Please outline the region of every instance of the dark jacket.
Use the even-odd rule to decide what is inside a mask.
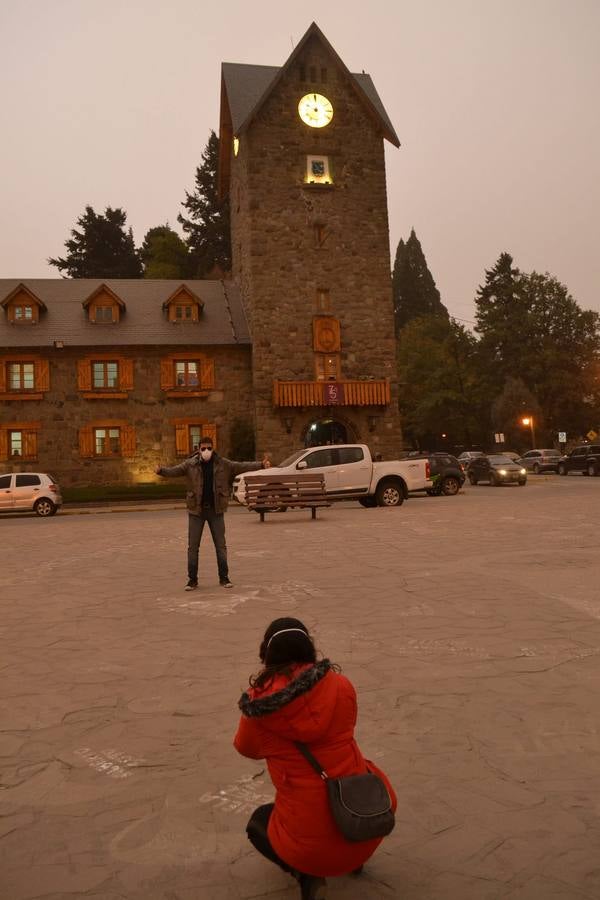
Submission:
[[[244,472],[253,471],[263,468],[262,463],[258,462],[234,462],[213,452],[213,484],[215,508],[216,513],[224,513],[227,509],[232,483],[235,476]],[[203,488],[203,476],[202,467],[199,456],[195,454],[176,466],[168,467],[160,467],[159,474],[165,477],[175,477],[186,476],[188,487],[186,499],[188,512],[195,514],[200,514]]]
[[[325,785],[292,742],[299,741],[306,743],[327,772],[333,777],[374,771],[384,779],[396,807],[396,797],[386,777],[374,764],[364,758],[354,738],[357,710],[355,689],[347,678],[333,670],[327,659],[313,665],[296,666],[290,679],[283,674],[261,689],[253,688],[243,694],[239,704],[242,716],[234,744],[239,753],[253,759],[266,759],[271,779],[276,790],[275,806],[269,820],[268,838],[279,857],[299,871],[319,876],[346,874],[361,866],[375,851],[382,839],[353,843],[346,841],[337,828],[330,813]]]

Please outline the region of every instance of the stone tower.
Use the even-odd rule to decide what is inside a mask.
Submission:
[[[233,274],[241,289],[253,343],[253,379],[257,449],[272,451],[276,460],[307,444],[365,442],[389,459],[401,449],[384,155],[384,138],[399,147],[398,139],[369,75],[351,73],[314,22],[282,67],[222,64],[219,192],[230,200]]]

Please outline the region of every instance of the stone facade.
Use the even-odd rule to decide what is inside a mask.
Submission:
[[[224,455],[230,452],[230,427],[236,419],[248,420],[252,403],[251,348],[203,348],[214,362],[214,388],[203,397],[171,397],[161,387],[161,361],[173,353],[181,354],[181,346],[156,347],[117,347],[120,357],[133,361],[133,385],[123,399],[90,399],[78,388],[78,361],[90,356],[89,348],[58,350],[39,354],[49,361],[49,389],[40,400],[4,400],[2,404],[0,426],[6,430],[17,423],[25,431],[33,424],[37,430],[37,458],[33,460],[14,458],[1,463],[2,471],[49,471],[64,487],[97,484],[125,484],[158,480],[154,473],[156,464],[172,464],[184,455],[176,446],[176,422],[192,421],[206,423],[208,429],[215,429],[217,446]],[[88,425],[122,421],[134,429],[135,444],[132,453],[105,457],[83,457],[80,451],[80,430]],[[104,351],[96,351],[93,355],[102,358]],[[191,348],[188,356],[194,356],[197,348]]]
[[[283,455],[304,444],[310,422],[332,415],[347,426],[349,439],[364,441],[390,458],[402,448],[396,377],[396,354],[390,274],[389,240],[383,136],[327,45],[316,34],[310,37],[291,66],[283,68],[279,81],[239,139],[239,151],[229,159],[233,263],[233,275],[240,285],[253,342],[253,385],[258,446],[268,446]],[[273,403],[273,380],[310,381],[316,379],[313,343],[313,318],[326,312],[338,319],[341,326],[340,380],[390,379],[392,400],[384,407],[276,408]],[[323,128],[310,128],[298,117],[298,100],[311,90],[327,96],[334,108],[333,122]],[[306,184],[307,155],[326,155],[332,175],[332,185]],[[317,307],[318,291],[328,290],[329,310]],[[325,241],[318,247],[317,226],[325,230]],[[300,80],[313,70],[317,81]]]

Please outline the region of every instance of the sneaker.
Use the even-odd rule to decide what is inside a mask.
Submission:
[[[185,588],[185,591],[192,591],[197,589],[198,587],[198,582],[194,580],[190,579],[187,584]]]
[[[232,583],[227,576],[224,578],[220,579],[220,585],[225,588],[233,588],[233,584]]]

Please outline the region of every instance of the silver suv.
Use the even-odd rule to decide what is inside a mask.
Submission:
[[[0,513],[32,510],[39,516],[46,517],[54,515],[63,503],[59,484],[50,475],[38,473],[13,473],[0,475]]]
[[[553,449],[536,449],[527,452],[520,458],[519,463],[525,468],[535,474],[539,474],[545,471],[557,471],[560,458],[560,453]]]

